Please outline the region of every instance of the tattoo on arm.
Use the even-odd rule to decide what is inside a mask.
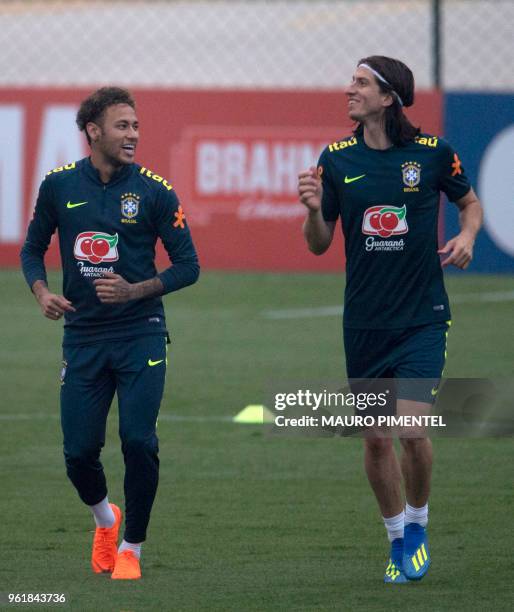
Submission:
[[[164,291],[164,287],[161,281],[157,276],[153,278],[148,280],[133,284],[133,295],[132,299],[138,299],[154,297],[162,295]]]

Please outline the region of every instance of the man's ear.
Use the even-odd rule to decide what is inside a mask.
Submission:
[[[388,93],[384,95],[383,101],[383,105],[384,107],[388,107],[392,105],[394,100],[393,99],[393,95],[390,93]]]
[[[99,125],[93,122],[88,122],[86,125],[86,131],[90,138],[92,142],[95,142],[100,138],[101,134],[101,129]]]

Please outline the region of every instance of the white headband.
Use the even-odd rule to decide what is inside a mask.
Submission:
[[[396,97],[399,103],[402,108],[404,105],[402,99],[392,86],[383,76],[370,66],[365,63],[358,64],[358,68],[364,68],[368,70],[373,73],[375,77],[390,87],[391,87],[393,93]]]

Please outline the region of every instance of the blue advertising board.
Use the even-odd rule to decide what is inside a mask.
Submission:
[[[464,168],[484,207],[484,226],[477,238],[473,260],[468,270],[476,272],[514,272],[514,94],[449,93],[444,96],[444,122],[445,136],[458,153]],[[457,206],[447,205],[445,209],[445,236],[446,240],[457,234],[459,230]]]

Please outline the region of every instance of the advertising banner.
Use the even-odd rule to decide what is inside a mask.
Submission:
[[[514,182],[513,178],[514,158],[514,94],[451,93],[445,96],[445,134],[461,157],[465,170],[471,181],[484,208],[484,226],[477,238],[473,260],[468,269],[477,272],[514,272]],[[446,228],[447,238],[458,233],[458,212],[455,206],[447,206],[446,211]]]
[[[340,228],[336,232],[336,241],[327,254],[318,258],[308,252],[301,231],[305,211],[298,201],[296,188],[298,172],[315,164],[323,147],[351,133],[352,126],[347,117],[344,91],[185,91],[134,89],[140,123],[140,141],[136,158],[139,163],[173,184],[188,218],[204,269],[329,271],[344,270],[344,252]],[[78,89],[33,89],[0,90],[0,129],[3,136],[0,145],[0,266],[17,266],[19,252],[37,195],[39,184],[48,171],[88,155],[86,140],[74,123],[79,102],[91,92]],[[441,107],[439,93],[421,92],[410,115],[426,132],[441,133]],[[46,258],[50,267],[59,264],[55,239]],[[161,249],[158,258],[159,265],[166,265],[166,256]]]

